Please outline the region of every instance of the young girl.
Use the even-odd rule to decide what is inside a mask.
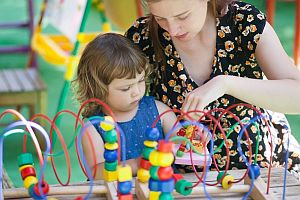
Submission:
[[[137,169],[137,160],[141,155],[145,138],[145,134],[146,128],[150,127],[159,114],[171,108],[149,96],[144,96],[146,88],[145,80],[149,74],[150,69],[146,59],[142,52],[124,36],[113,33],[109,33],[98,36],[86,46],[81,57],[78,67],[76,80],[74,82],[77,86],[78,101],[81,103],[90,98],[97,98],[103,101],[110,107],[114,114],[117,122],[125,135],[126,141],[126,158],[131,166],[134,174]],[[89,131],[93,141],[97,157],[97,166],[94,166],[92,154],[92,149],[86,134],[84,134],[82,143],[84,152],[89,166],[92,170],[97,167],[97,171],[95,179],[103,179],[103,164],[104,160],[103,156],[104,148],[104,143],[100,135],[94,127],[90,126]],[[163,138],[163,133],[169,132],[176,121],[176,115],[172,112],[168,112],[158,121],[157,126],[161,134],[159,138]],[[107,111],[103,109],[100,105],[92,104],[84,110],[83,115],[84,119],[93,116],[108,115]]]

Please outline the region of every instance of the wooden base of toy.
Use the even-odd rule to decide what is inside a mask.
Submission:
[[[283,168],[272,168],[270,190],[269,195],[266,195],[266,186],[268,169],[261,169],[261,175],[259,179],[255,181],[255,186],[251,196],[252,199],[282,199],[283,188],[284,172]],[[50,190],[47,198],[55,198],[59,200],[73,200],[80,195],[85,196],[90,190],[88,181],[83,183],[72,184],[68,186],[50,185]],[[215,199],[230,200],[241,199],[249,189],[250,186],[243,183],[237,183],[229,190],[224,190],[220,187],[205,187],[214,200]],[[89,200],[103,199],[116,200],[117,198],[117,182],[104,183],[104,181],[95,181]],[[287,177],[286,199],[299,199],[300,184],[299,180],[289,173],[288,172]],[[12,188],[8,189],[4,189],[3,194],[0,194],[0,199],[29,199],[28,192],[25,188]],[[194,193],[186,197],[175,193],[174,195],[175,199],[207,199],[203,191],[203,187],[200,183],[194,190]],[[133,193],[133,199],[145,199],[145,194],[148,190],[147,184],[143,184],[137,183],[135,186],[133,183],[132,195]],[[236,178],[241,178],[245,172],[245,170],[231,170],[227,172]],[[209,172],[207,175],[207,182],[216,182],[217,172]],[[185,179],[194,183],[197,181],[195,174],[185,174]],[[246,183],[250,180],[245,180]]]
[[[230,189],[223,189],[222,186],[206,186],[207,193],[216,199],[225,199],[227,198],[232,200],[236,199],[240,199],[249,191],[251,183],[251,179],[247,177],[244,179],[244,183],[238,183],[234,184]],[[266,194],[267,189],[267,185],[265,181],[260,177],[255,180],[252,192],[250,195],[251,199],[258,200],[270,200],[277,199],[273,193]],[[149,199],[149,194],[148,183],[142,183],[136,180],[135,184],[136,196],[137,194],[137,199],[141,200],[145,200]],[[192,193],[185,198],[206,199],[205,190],[204,192],[203,184],[200,184],[194,188],[193,187]],[[184,196],[174,191],[173,194],[174,198],[177,199],[183,198]],[[212,180],[211,177],[213,177],[216,172],[209,172],[207,176],[207,180]],[[190,176],[194,176],[194,183],[196,180],[195,174],[189,174],[184,177],[192,178]],[[216,182],[214,181],[208,181],[211,182]]]

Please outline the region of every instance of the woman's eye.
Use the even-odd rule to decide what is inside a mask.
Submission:
[[[189,15],[185,15],[187,16],[182,16],[178,17],[179,20],[183,20],[187,19]]]

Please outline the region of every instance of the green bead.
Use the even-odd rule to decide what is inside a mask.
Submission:
[[[117,169],[118,164],[118,160],[113,161],[115,162],[104,162],[104,168],[108,171],[116,171]]]
[[[191,195],[192,189],[192,183],[187,181],[183,179],[182,179],[178,181],[177,181],[175,186],[176,192],[177,192],[185,196],[189,195],[190,193]],[[189,187],[191,188],[186,188]]]
[[[33,165],[33,158],[31,153],[22,153],[22,154],[18,156],[18,163],[19,167],[23,166],[24,165]]]
[[[155,149],[153,148],[147,147],[145,146],[143,150],[142,155],[144,159],[149,160],[150,153]]]
[[[161,193],[159,197],[159,200],[173,200],[174,198],[172,194],[170,193]]]
[[[184,154],[184,152],[180,150],[177,150],[177,154],[176,152],[177,157],[182,157]]]
[[[105,142],[110,143],[116,143],[117,141],[117,133],[115,129],[112,129],[112,130],[105,132],[104,137]]]
[[[220,171],[217,177],[217,182],[220,182],[221,179],[224,175],[224,171]]]
[[[151,166],[149,171],[150,173],[151,178],[155,180],[159,180],[158,172],[159,166]]]

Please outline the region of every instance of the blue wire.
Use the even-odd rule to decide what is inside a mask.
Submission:
[[[246,128],[251,124],[255,122],[261,118],[266,116],[256,116],[249,120],[247,124],[243,126],[243,127],[240,131],[238,136],[237,145],[238,143],[238,147],[237,149],[244,162],[248,167],[250,171],[251,179],[251,183],[249,191],[247,192],[243,198],[243,200],[247,198],[251,193],[253,189],[254,185],[254,174],[253,170],[249,164],[247,159],[243,152],[242,151],[241,144],[240,139],[241,141],[242,136],[244,133]]]
[[[13,128],[20,126],[25,126],[29,124],[31,127],[35,128],[40,131],[41,134],[43,135],[46,142],[46,150],[44,156],[43,164],[41,167],[38,180],[38,188],[41,195],[42,200],[43,199],[48,198],[43,194],[42,187],[42,180],[44,172],[46,168],[47,160],[47,156],[49,155],[50,149],[50,141],[49,137],[47,133],[40,125],[36,123],[31,121],[27,121],[26,123],[22,121],[18,121],[11,124],[4,129],[4,133],[0,135],[0,164],[1,176],[2,178],[2,174],[3,152],[3,140],[4,142],[3,136],[10,135],[13,133],[9,132]],[[2,195],[2,186],[0,190],[1,192]],[[1,187],[2,185],[2,179],[1,181]]]
[[[289,132],[288,134],[287,148],[286,151],[285,164],[284,179],[284,185],[283,189],[282,200],[285,200],[286,192],[286,188],[287,174],[288,168],[287,170],[288,163],[289,153],[290,137]]]

